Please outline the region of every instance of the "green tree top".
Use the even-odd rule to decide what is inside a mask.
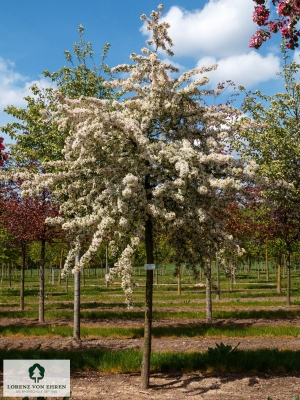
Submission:
[[[57,103],[54,96],[55,88],[39,88],[36,84],[31,87],[32,95],[25,97],[27,104],[26,108],[19,108],[9,104],[5,109],[6,113],[14,117],[17,121],[8,124],[4,126],[0,127],[1,131],[9,135],[17,143],[10,146],[10,153],[15,162],[23,165],[27,168],[32,161],[46,162],[47,161],[59,160],[63,158],[62,151],[68,131],[68,127],[64,130],[58,130],[55,124],[48,123],[43,120],[41,113],[48,114],[46,113],[56,111]],[[81,96],[113,99],[116,97],[112,89],[105,87],[104,82],[112,78],[110,67],[104,63],[110,46],[109,44],[104,45],[100,66],[95,65],[93,56],[94,54],[91,43],[83,41],[84,29],[80,24],[78,29],[80,41],[74,43],[73,48],[74,58],[69,50],[64,52],[67,61],[70,66],[64,66],[56,72],[50,73],[48,70],[43,72],[44,76],[50,78],[55,85],[62,93],[66,98],[77,98]],[[92,69],[87,65],[92,63]]]
[[[64,66],[56,72],[51,73],[47,69],[43,73],[45,77],[49,77],[57,86],[65,98],[77,98],[81,96],[100,98],[113,98],[113,94],[110,88],[105,87],[104,82],[112,78],[111,69],[105,62],[110,45],[109,43],[105,44],[102,48],[103,51],[100,64],[98,67],[94,61],[94,52],[90,42],[85,42],[83,38],[84,32],[84,28],[81,24],[78,28],[79,36],[80,41],[73,43],[73,52],[77,61],[77,66],[74,62],[74,58],[70,51],[66,50],[64,54],[67,61],[72,66]],[[92,68],[88,67],[89,60],[92,64]]]
[[[299,173],[300,165],[300,138],[299,134],[300,126],[300,84],[298,80],[298,76],[300,64],[293,62],[288,63],[288,58],[284,45],[282,45],[284,64],[283,69],[279,74],[284,78],[285,90],[283,93],[278,93],[272,96],[265,95],[258,90],[252,93],[250,92],[246,93],[243,107],[243,111],[249,115],[242,119],[240,134],[244,140],[237,143],[238,149],[243,151],[249,157],[255,160],[259,167],[260,174],[266,178],[269,183],[268,191],[268,197],[276,201],[277,205],[286,203],[288,199],[291,203],[299,204],[300,200],[300,177]]]

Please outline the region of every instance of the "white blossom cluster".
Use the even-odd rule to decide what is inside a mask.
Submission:
[[[59,111],[50,119],[64,130],[67,125],[71,129],[64,148],[65,161],[51,162],[55,172],[37,175],[26,191],[31,193],[45,186],[50,187],[61,203],[62,227],[72,235],[74,243],[66,261],[65,270],[73,268],[75,256],[83,239],[89,238],[89,248],[82,256],[76,268],[81,268],[88,263],[103,241],[110,242],[110,246],[120,256],[111,275],[122,275],[123,288],[130,304],[132,298],[131,257],[138,243],[144,239],[146,221],[150,219],[157,232],[159,226],[166,224],[184,247],[193,241],[190,248],[213,249],[216,245],[233,241],[222,229],[223,225],[221,215],[225,215],[228,203],[239,196],[243,196],[243,189],[248,180],[253,178],[253,167],[236,159],[226,151],[228,138],[235,134],[234,126],[228,123],[235,115],[238,119],[238,111],[228,105],[208,106],[203,100],[205,96],[218,94],[219,90],[206,90],[203,86],[209,81],[204,74],[217,67],[199,68],[185,73],[178,78],[172,78],[170,72],[178,71],[171,65],[159,60],[157,49],[164,49],[171,56],[172,41],[167,34],[168,24],[159,21],[163,8],[160,4],[158,12],[153,11],[150,19],[142,15],[153,37],[142,55],[131,54],[133,65],[120,65],[113,70],[122,73],[129,73],[128,77],[105,82],[108,87],[121,90],[124,95],[119,101],[89,98],[65,99],[58,92]],[[186,261],[194,261],[196,252],[187,251]],[[193,80],[193,76],[201,74],[201,78]]]

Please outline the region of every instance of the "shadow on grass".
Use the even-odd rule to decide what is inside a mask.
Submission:
[[[268,309],[262,310],[237,310],[229,311],[217,310],[213,312],[213,318],[224,319],[266,319],[271,320],[276,318],[285,319],[295,319],[300,317],[300,310],[281,309],[277,310],[272,310]],[[108,310],[86,311],[81,311],[80,316],[85,319],[96,320],[106,319],[113,320],[115,319],[120,320],[144,320],[144,311],[137,311],[127,310],[126,306],[123,304],[124,310]],[[153,311],[153,319],[174,319],[174,321],[181,319],[201,319],[205,318],[205,311],[193,311]],[[33,318],[37,316],[37,311],[0,311],[0,318]],[[73,319],[73,311],[63,310],[53,311],[55,310],[46,310],[45,315],[46,319],[57,318],[66,318]]]
[[[213,312],[213,318],[218,319],[266,319],[270,320],[275,319],[295,319],[300,317],[300,310],[292,309],[281,309],[271,310],[267,306],[265,310],[217,310]],[[144,320],[144,311],[136,311],[128,310],[123,303],[119,303],[103,304],[102,302],[101,307],[105,306],[109,307],[112,305],[125,308],[118,310],[104,310],[86,311],[82,310],[80,314],[81,318],[100,321],[104,319],[115,320]],[[205,318],[205,312],[203,311],[191,310],[193,311],[153,311],[153,320],[166,319],[174,319],[174,321],[181,319],[189,319],[196,320]],[[21,311],[14,310],[10,311],[0,311],[0,318],[37,318],[37,310],[29,310]],[[73,310],[50,310],[45,310],[45,315],[46,319],[57,318],[64,318],[73,319]],[[89,308],[97,307],[99,303],[86,303],[82,306]],[[59,307],[68,307],[70,306],[61,304]]]
[[[298,337],[300,333],[300,327],[288,325],[274,326],[251,326],[251,323],[226,325],[216,324],[188,324],[153,327],[152,332],[153,337],[158,338],[165,337],[200,338],[207,337],[231,338],[254,337],[258,338],[267,337]],[[68,321],[64,321],[59,325],[44,324],[40,325],[37,320],[31,323],[22,324],[22,322],[5,326],[0,326],[0,335],[6,337],[13,336],[34,337],[44,336],[53,337],[57,336],[64,337],[72,337],[73,330],[72,326],[68,325]],[[141,323],[140,327],[120,326],[92,327],[83,325],[81,328],[81,338],[91,337],[122,338],[142,338],[144,334],[144,330]]]
[[[213,354],[207,352],[203,353],[196,352],[184,353],[167,352],[161,353],[153,352],[151,359],[151,368],[152,372],[172,373],[181,372],[193,372],[200,371],[204,373],[255,373],[259,372],[268,373],[295,373],[300,371],[300,351],[293,351],[289,350],[279,351],[276,349],[263,349],[261,350],[249,350],[245,351],[239,350],[226,355],[217,353]],[[16,360],[27,359],[70,359],[71,371],[86,370],[94,370],[106,372],[139,372],[142,359],[142,352],[135,350],[121,350],[115,351],[90,349],[71,351],[55,351],[27,350],[23,351],[17,350],[6,350],[0,349],[0,357],[7,360],[12,359]]]

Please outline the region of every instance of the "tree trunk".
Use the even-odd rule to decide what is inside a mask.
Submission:
[[[109,281],[106,277],[109,273],[108,257],[108,245],[106,245],[106,252],[105,267],[106,275],[105,273],[106,288],[110,287],[109,286]]]
[[[211,288],[211,260],[207,260],[206,265],[206,322],[210,324],[212,323],[212,307]]]
[[[82,285],[85,286],[85,271],[83,267],[81,273],[82,271]]]
[[[44,322],[44,282],[45,262],[45,244],[46,244],[45,240],[41,240],[41,250],[40,259],[39,280],[39,322],[42,323]]]
[[[220,300],[221,293],[220,282],[220,270],[218,261],[216,259],[216,264],[217,280],[217,291],[216,300]]]
[[[50,260],[49,267],[49,278],[48,282],[51,283],[52,275],[52,267],[51,262]]]
[[[150,369],[151,347],[152,323],[152,313],[153,291],[153,270],[146,270],[146,301],[145,314],[144,335],[143,356],[141,374],[141,389],[149,389]],[[153,231],[152,220],[149,214],[145,226],[145,240],[146,254],[147,264],[154,264],[153,239]]]
[[[22,262],[21,273],[20,292],[20,310],[23,311],[24,311],[24,284],[25,276],[26,258],[26,245],[22,245]]]
[[[268,249],[266,246],[266,281],[269,282],[269,272],[268,257]]]
[[[58,285],[61,285],[61,274],[63,266],[63,260],[64,248],[62,248],[61,251],[60,261],[59,266],[59,270]]]
[[[181,295],[181,267],[179,264],[177,267],[177,273],[178,289],[178,294]]]
[[[12,266],[9,262],[8,265],[8,274],[9,286],[10,290],[12,287],[11,276],[12,270]]]
[[[233,267],[233,271],[232,269],[233,273],[233,284],[236,284],[236,276],[237,268],[234,262]]]
[[[290,255],[290,247],[288,244],[287,249],[286,259],[287,277],[287,291],[286,306],[289,307],[291,306],[290,302],[291,284],[291,272]]]
[[[80,271],[75,271],[74,276],[74,320],[73,335],[73,339],[78,340],[80,340]],[[75,260],[75,266],[77,266],[80,260],[80,254],[78,251],[78,253]]]
[[[281,253],[282,252],[278,251],[278,266],[277,273],[278,271],[277,284],[277,293],[280,294],[281,292],[282,287],[281,282],[281,272],[282,258]]]
[[[51,281],[52,285],[56,284],[55,283],[55,271],[54,267],[52,267],[51,272],[51,278],[52,276]]]
[[[230,285],[229,289],[231,293],[233,289],[233,269],[231,264],[229,264],[230,278]]]

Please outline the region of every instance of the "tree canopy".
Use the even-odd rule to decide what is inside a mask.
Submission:
[[[160,60],[158,50],[165,50],[170,57],[172,41],[167,32],[168,24],[159,22],[162,6],[158,12],[153,11],[150,19],[142,15],[152,33],[152,39],[146,43],[150,47],[142,49],[142,55],[131,54],[132,64],[118,66],[112,69],[112,73],[122,73],[124,77],[104,82],[105,86],[112,90],[120,89],[123,95],[120,100],[98,99],[94,97],[67,98],[57,92],[59,114],[48,114],[46,121],[51,124],[57,124],[59,130],[64,131],[68,125],[69,130],[64,149],[65,160],[46,163],[60,172],[37,175],[27,191],[31,194],[46,186],[52,190],[61,202],[62,218],[58,220],[64,229],[74,233],[75,239],[66,263],[66,268],[73,268],[75,256],[80,248],[81,238],[88,233],[93,235],[89,248],[82,256],[78,268],[83,267],[88,262],[103,240],[110,237],[110,248],[117,252],[122,249],[115,271],[123,276],[123,288],[130,298],[132,290],[130,258],[139,242],[145,239],[148,223],[152,227],[163,221],[170,223],[173,228],[184,235],[193,232],[198,241],[209,242],[210,246],[200,246],[208,257],[210,251],[215,251],[213,243],[230,242],[232,238],[223,230],[223,224],[219,216],[226,212],[228,201],[243,193],[244,183],[252,180],[255,172],[254,164],[246,165],[228,152],[228,138],[236,133],[229,121],[239,116],[239,111],[227,104],[207,106],[205,96],[218,95],[222,89],[210,90],[203,88],[208,81],[205,74],[217,66],[198,68],[184,73],[180,76],[172,78],[170,74],[179,72],[173,65]]]
[[[9,104],[4,111],[8,114],[14,117],[17,121],[10,123],[0,128],[5,133],[17,142],[10,146],[10,153],[12,157],[18,165],[19,170],[21,164],[26,168],[33,167],[32,161],[48,161],[59,160],[63,158],[62,151],[68,131],[68,126],[63,130],[58,130],[56,125],[44,120],[41,113],[56,112],[58,103],[54,93],[56,89],[59,89],[63,95],[69,98],[77,98],[81,96],[90,96],[98,98],[113,98],[114,95],[112,91],[104,85],[104,81],[111,79],[111,73],[110,68],[105,62],[106,56],[109,49],[109,44],[104,45],[100,65],[96,65],[94,58],[94,54],[91,42],[84,42],[84,28],[81,24],[78,28],[79,36],[79,41],[74,43],[73,48],[74,55],[69,51],[64,52],[68,65],[63,67],[56,72],[43,71],[43,75],[52,81],[55,87],[42,88],[35,84],[31,87],[32,95],[25,97],[27,104],[26,108],[19,108]],[[3,146],[1,141],[0,148]]]

